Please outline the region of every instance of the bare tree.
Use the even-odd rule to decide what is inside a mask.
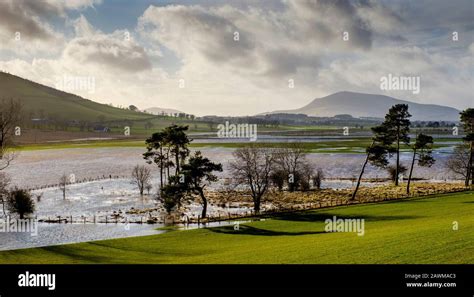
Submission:
[[[141,196],[143,196],[144,191],[150,183],[151,177],[151,170],[147,166],[141,165],[137,165],[133,168],[132,173],[132,183],[136,185],[138,188]]]
[[[462,144],[455,147],[453,153],[449,157],[446,163],[446,167],[452,172],[458,176],[462,177],[463,179],[467,179],[467,173],[469,172],[470,152],[470,148],[468,144]]]
[[[311,188],[311,180],[315,171],[315,169],[313,165],[309,163],[306,163],[301,166],[301,170],[299,174],[300,176],[300,180],[299,184],[301,188],[301,191],[309,191]]]
[[[15,158],[17,154],[11,150],[14,145],[13,138],[15,134],[15,129],[21,120],[21,114],[22,106],[20,102],[12,99],[8,100],[4,99],[0,101],[0,170],[7,168]]]
[[[313,184],[316,189],[321,189],[322,180],[324,179],[324,174],[322,170],[323,169],[318,168],[313,176]]]
[[[8,189],[11,179],[4,173],[0,172],[0,202],[2,205],[2,210],[4,215],[6,215],[5,209],[5,205],[7,202],[9,193]]]
[[[288,188],[291,192],[297,190],[301,176],[303,166],[306,162],[306,153],[304,148],[301,143],[292,143],[287,147],[278,149],[275,154],[275,162],[281,170],[282,170],[286,173],[288,180]]]
[[[69,182],[69,180],[66,174],[64,174],[60,177],[59,182],[59,189],[62,191],[63,195],[63,200],[67,199],[66,198],[66,191],[67,185]]]
[[[150,191],[152,190],[153,186],[152,187],[151,183],[147,183],[145,186],[146,191],[147,189],[147,194],[150,195]]]
[[[236,150],[233,154],[235,160],[229,164],[237,184],[242,184],[247,186],[250,188],[254,206],[254,212],[259,213],[262,198],[269,186],[271,173],[272,173],[272,167],[274,160],[274,150],[272,149],[254,146],[243,147]]]

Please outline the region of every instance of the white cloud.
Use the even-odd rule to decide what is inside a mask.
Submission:
[[[131,40],[126,40],[126,31],[117,31],[110,35],[98,33],[92,36],[82,37],[75,38],[69,42],[63,52],[63,58],[66,63],[72,63],[83,64],[88,67],[105,67],[111,70],[119,70],[129,72],[136,72],[151,69],[151,63],[145,50],[139,45]]]
[[[111,102],[124,105],[134,104],[142,108],[154,106],[171,107],[199,115],[212,114],[243,115],[281,109],[299,108],[314,98],[345,90],[378,93],[382,93],[379,87],[380,77],[387,74],[421,76],[421,93],[417,95],[393,92],[386,94],[418,102],[444,104],[460,108],[471,105],[472,68],[473,43],[467,48],[461,44],[448,43],[443,47],[418,46],[400,12],[372,1],[309,1],[287,1],[277,9],[268,9],[255,3],[238,7],[230,5],[202,6],[150,6],[137,21],[138,25],[127,41],[125,29],[106,34],[92,26],[83,15],[72,22],[75,36],[52,48],[59,51],[58,56],[45,59],[34,59],[30,62],[17,59],[0,62],[0,67],[27,78],[54,85],[54,78],[61,75],[95,76],[97,91],[92,95],[85,93],[80,95],[106,103]],[[70,8],[81,9],[98,3],[94,1],[74,1],[65,6],[49,8],[64,11]],[[443,38],[424,31],[416,31],[416,37]],[[170,69],[161,62],[177,60],[174,69]],[[448,49],[457,49],[462,48],[462,54],[452,55]],[[349,31],[349,41],[344,41],[341,34],[345,31]],[[179,79],[185,79],[185,88],[178,88]],[[288,88],[288,79],[293,79],[296,87]],[[239,40],[233,40],[237,31]],[[57,44],[47,41],[47,45]]]

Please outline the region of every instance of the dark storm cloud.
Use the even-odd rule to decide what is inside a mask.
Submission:
[[[0,1],[0,30],[3,29],[7,34],[11,34],[13,39],[15,32],[20,32],[22,37],[24,36],[30,39],[41,40],[48,40],[53,39],[54,35],[52,33],[45,25],[41,23],[40,18],[41,17],[59,12],[55,8],[47,3],[45,3],[38,1],[23,1]]]
[[[289,10],[294,12],[295,18],[299,15],[303,17],[299,25],[304,27],[305,31],[303,37],[311,39],[316,37],[318,42],[340,41],[342,32],[348,32],[350,37],[348,44],[356,48],[369,49],[372,44],[372,31],[368,22],[360,17],[357,10],[362,7],[370,8],[371,6],[368,1],[354,1],[332,0],[317,1],[307,0],[301,0],[297,1],[288,1]]]
[[[317,69],[320,65],[319,60],[325,47],[330,46],[336,51],[346,51],[352,49],[367,50],[371,48],[373,32],[368,21],[357,14],[361,6],[371,8],[367,1],[319,1],[302,0],[281,2],[285,4],[277,9],[268,11],[259,7],[236,8],[231,5],[206,8],[198,6],[183,6],[149,7],[139,21],[142,31],[161,44],[172,49],[182,58],[199,53],[211,63],[244,69],[249,72],[279,77],[295,73],[301,67]],[[349,41],[342,41],[342,34],[347,31],[350,36]],[[239,33],[238,43],[233,39],[235,31]]]

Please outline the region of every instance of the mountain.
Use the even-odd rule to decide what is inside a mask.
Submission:
[[[96,121],[100,118],[107,120],[137,120],[150,118],[149,114],[122,109],[99,103],[37,83],[22,78],[8,73],[0,72],[0,99],[17,99],[21,100],[25,114],[34,113],[33,117],[48,117],[53,116],[57,118],[72,120]]]
[[[144,110],[145,112],[150,113],[156,115],[160,115],[165,114],[167,115],[179,113],[184,113],[184,112],[174,109],[169,108],[151,107]]]
[[[459,110],[445,106],[429,104],[421,104],[398,99],[383,95],[348,92],[344,91],[335,93],[325,97],[315,99],[305,106],[298,109],[290,110],[283,110],[270,112],[270,114],[279,113],[304,114],[311,116],[324,117],[331,117],[340,114],[349,114],[355,117],[368,117],[383,118],[390,107],[396,104],[409,104],[409,111],[412,116],[411,120],[429,121],[459,121]]]

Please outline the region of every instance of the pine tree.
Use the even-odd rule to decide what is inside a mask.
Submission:
[[[417,136],[415,143],[412,147],[413,153],[412,161],[409,174],[407,185],[407,195],[410,191],[410,184],[412,176],[414,165],[416,160],[418,160],[418,166],[430,167],[434,164],[435,160],[432,155],[433,137],[422,133]]]
[[[372,138],[372,142],[366,151],[366,158],[363,165],[355,188],[352,195],[351,200],[354,200],[360,185],[366,166],[369,162],[373,165],[380,167],[386,167],[389,163],[389,157],[395,153],[397,154],[396,169],[396,176],[398,177],[400,169],[399,155],[401,142],[408,144],[410,139],[408,135],[409,131],[410,122],[408,118],[412,116],[408,112],[408,105],[404,104],[399,104],[391,107],[385,118],[385,120],[381,125],[371,128],[374,135]],[[394,184],[398,185],[398,179],[397,177]]]
[[[410,119],[411,115],[408,111],[408,104],[398,104],[391,107],[385,117],[385,121],[378,127],[374,129],[376,143],[379,142],[381,147],[377,149],[384,151],[384,154],[379,154],[384,160],[375,160],[381,167],[385,167],[388,163],[388,158],[395,154],[396,154],[396,160],[395,165],[397,177],[399,176],[400,172],[400,145],[404,143],[408,145],[410,141],[409,133],[410,129]],[[399,182],[398,178],[395,178],[395,185],[398,186]]]
[[[461,122],[463,123],[463,127],[466,134],[463,140],[468,143],[470,148],[469,153],[469,158],[467,170],[465,177],[465,186],[468,187],[469,185],[469,180],[471,180],[471,185],[474,185],[474,166],[473,162],[474,154],[474,108],[468,108],[460,113],[461,115]]]

